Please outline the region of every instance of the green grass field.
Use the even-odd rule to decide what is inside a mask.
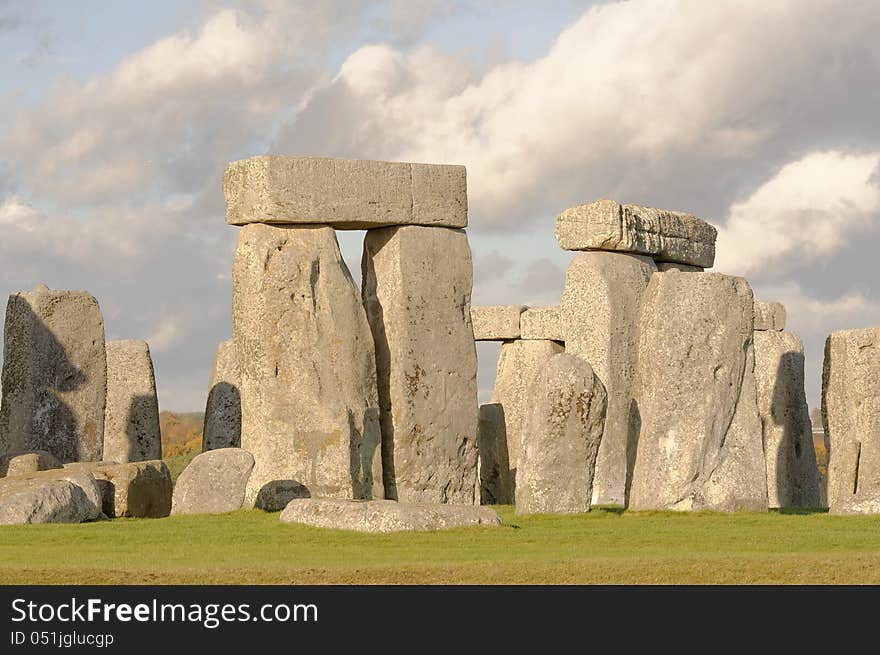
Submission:
[[[796,514],[629,513],[605,508],[580,516],[515,516],[511,507],[501,507],[504,527],[462,529],[438,532],[373,535],[281,524],[278,515],[246,510],[219,516],[183,516],[154,520],[121,519],[90,524],[9,526],[0,528],[0,584],[136,584],[182,583],[186,584],[465,583],[880,583],[880,517],[833,517],[824,513]]]

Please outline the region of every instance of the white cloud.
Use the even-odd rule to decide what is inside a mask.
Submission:
[[[850,154],[838,151],[811,153],[782,167],[774,176],[754,191],[747,199],[732,205],[727,222],[719,228],[716,268],[729,273],[747,274],[770,270],[778,273],[795,263],[800,265],[837,251],[860,232],[878,227],[875,220],[880,212],[880,186],[877,182],[877,174],[880,169],[880,153]]]
[[[152,351],[161,352],[169,350],[175,345],[185,336],[186,330],[185,322],[183,316],[175,315],[168,315],[163,317],[147,339]]]

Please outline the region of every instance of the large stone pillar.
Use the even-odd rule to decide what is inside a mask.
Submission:
[[[822,397],[822,413],[825,432],[829,447],[828,482],[828,504],[831,513],[880,513],[880,327],[833,332],[826,341],[823,374]]]
[[[657,269],[651,257],[619,252],[590,251],[577,253],[568,269],[560,307],[566,352],[580,356],[589,362],[607,392],[607,408],[604,433],[599,450],[593,482],[592,504],[625,504],[629,418],[632,381],[636,362],[639,316],[642,298],[651,276]]]
[[[363,297],[375,344],[382,426],[383,471],[386,497],[411,502],[473,503],[477,472],[477,431],[478,415],[475,344],[470,314],[472,283],[472,262],[467,236],[463,230],[437,227],[404,226],[369,230],[364,242],[363,265]]]
[[[239,448],[241,444],[241,393],[234,339],[221,342],[218,346],[213,364],[205,412],[202,451],[224,448]]]
[[[107,398],[105,416],[103,460],[111,462],[123,463],[162,459],[162,452],[159,413],[154,372],[148,344],[140,340],[108,341],[106,345],[107,365]]]
[[[45,450],[62,462],[102,460],[107,377],[103,319],[97,301],[85,291],[53,291],[42,285],[33,291],[11,294],[7,305],[2,383],[3,395],[0,413],[0,453]]]
[[[233,331],[238,363],[242,409],[241,447],[254,455],[255,466],[248,483],[246,503],[252,504],[263,486],[276,480],[293,480],[305,486],[312,497],[360,498],[382,497],[378,455],[380,439],[374,352],[370,328],[354,283],[340,253],[334,230],[328,227],[282,227],[256,223],[241,228],[233,271]]]

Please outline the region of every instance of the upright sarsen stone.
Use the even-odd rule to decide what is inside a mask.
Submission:
[[[757,331],[781,331],[785,329],[786,317],[786,310],[784,305],[779,302],[766,302],[756,301],[754,304],[754,329]]]
[[[632,390],[631,435],[637,442],[628,499],[630,509],[709,510],[767,510],[767,486],[754,379],[753,318],[752,293],[745,279],[713,273],[685,273],[670,271],[653,275],[645,294],[640,321],[637,367]]]
[[[585,360],[567,352],[551,357],[533,379],[531,387],[531,408],[519,461],[516,497],[516,513],[577,513],[590,511],[594,470],[602,435],[606,404],[604,388]]]
[[[241,443],[241,398],[237,359],[234,340],[230,339],[220,343],[215,356],[210,381],[205,413],[202,451],[224,448],[239,448]]]
[[[829,444],[828,489],[827,493],[829,509],[832,513],[880,513],[880,327],[833,332],[826,341],[823,374],[822,397],[822,414],[826,438]]]
[[[154,373],[148,343],[140,340],[108,341],[106,345],[107,367],[107,397],[105,419],[103,460],[110,462],[124,463],[162,459],[162,454],[159,414]]]
[[[568,268],[560,306],[566,352],[582,357],[589,362],[607,392],[607,410],[605,420],[605,432],[600,446],[593,483],[593,504],[624,505],[627,469],[629,420],[632,381],[636,362],[639,315],[643,295],[656,266],[649,257],[622,253],[594,251],[577,254]]]
[[[513,502],[506,432],[504,407],[499,403],[482,404],[479,409],[478,442],[479,457],[480,499],[481,504],[509,504]]]
[[[252,223],[240,230],[233,272],[233,327],[241,394],[241,447],[254,455],[255,465],[248,483],[245,504],[253,504],[262,486],[277,480],[293,480],[305,486],[312,497],[365,498],[380,496],[379,455],[380,437],[374,351],[370,328],[354,283],[340,253],[334,230],[328,227],[280,227]]]
[[[107,378],[103,319],[97,301],[89,293],[81,291],[56,291],[40,286],[33,291],[11,294],[7,305],[2,383],[3,395],[0,413],[0,452],[44,450],[63,462],[98,460],[102,459]]]
[[[805,395],[804,378],[804,354],[802,341],[796,334],[776,331],[756,331],[754,335],[755,371],[758,404],[761,421],[766,464],[769,508],[801,507],[820,507],[819,477],[812,437],[812,428]]]
[[[477,471],[476,439],[478,416],[476,373],[476,351],[470,313],[472,282],[472,261],[466,233],[462,230],[408,226],[367,231],[364,243],[363,264],[363,298],[375,342],[382,426],[383,471],[386,497],[408,502],[473,503]]]

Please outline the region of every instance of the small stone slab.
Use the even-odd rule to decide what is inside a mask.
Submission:
[[[241,509],[244,502],[247,484],[254,466],[254,456],[247,451],[236,448],[223,448],[205,452],[195,457],[181,474],[178,479],[174,490],[171,514],[218,514]]]
[[[30,524],[39,523],[78,523],[99,518],[100,510],[81,486],[67,479],[31,479],[6,477],[0,481],[0,525]]]
[[[21,475],[51,469],[58,469],[62,467],[61,463],[52,455],[46,451],[37,450],[37,451],[10,453],[0,456],[0,477]]]
[[[754,301],[754,330],[759,331],[784,331],[786,323],[786,310],[783,304],[779,302],[766,302]]]
[[[365,229],[396,225],[414,225],[462,228],[467,225],[466,171],[464,166],[324,158],[264,155],[228,163],[224,176],[223,187],[227,205],[227,224],[238,225],[260,222],[274,224],[325,224],[337,229]]]
[[[657,261],[675,262],[708,268],[714,264],[716,232],[713,226],[694,216],[684,213],[633,205],[623,205],[612,200],[602,199],[592,203],[567,209],[558,216],[556,226],[556,237],[561,247],[566,250],[599,250],[618,251],[650,255]]]
[[[520,338],[530,340],[549,340],[561,342],[565,341],[560,312],[557,306],[527,308],[520,316]]]
[[[255,502],[255,508],[270,512],[280,511],[284,509],[291,500],[311,497],[310,490],[296,480],[275,480],[266,484],[259,490]]]
[[[518,339],[520,335],[520,317],[526,307],[517,305],[500,305],[496,306],[471,306],[471,318],[473,325],[475,341],[504,341]]]
[[[481,525],[496,526],[502,524],[498,513],[487,507],[465,505],[405,503],[386,500],[363,501],[339,499],[297,499],[290,502],[280,515],[281,521],[287,523],[301,523],[316,527],[342,529],[364,532],[382,533],[402,531],[424,531]]]
[[[106,462],[95,462],[73,463],[65,465],[65,471],[86,471],[96,479],[101,495],[101,507],[108,518],[126,517],[149,518],[159,518],[169,516],[173,486],[169,470],[162,460],[148,460],[139,462],[124,463]]]

